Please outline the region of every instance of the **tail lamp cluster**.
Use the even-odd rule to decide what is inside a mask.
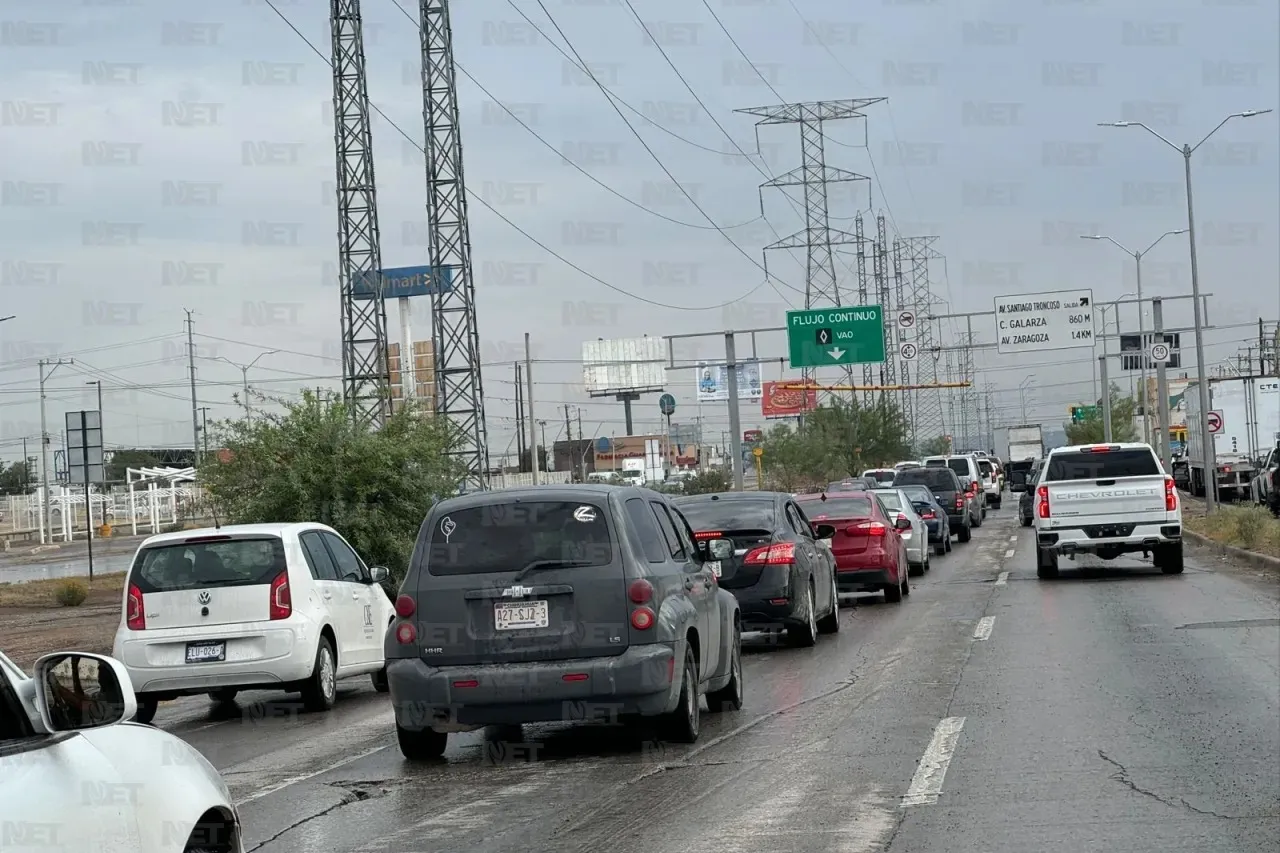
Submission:
[[[397,597],[394,605],[395,613],[400,620],[409,620],[416,612],[416,602],[414,598],[408,595],[402,594]],[[403,621],[395,627],[395,635],[397,642],[404,646],[414,643],[417,639],[416,627],[412,621]]]
[[[632,628],[643,631],[652,628],[656,622],[656,615],[651,605],[654,597],[654,587],[647,579],[637,579],[628,586],[628,599],[632,606],[630,621]]]
[[[756,548],[748,552],[744,557],[744,564],[750,566],[791,565],[796,562],[795,551],[795,543],[788,542],[768,545]]]
[[[1172,477],[1166,477],[1164,482],[1165,496],[1165,507],[1167,512],[1173,512],[1178,510],[1178,500],[1175,481]]]
[[[273,578],[269,586],[269,620],[276,621],[287,619],[292,615],[292,606],[291,593],[287,570],[281,572]],[[130,583],[127,589],[126,623],[128,630],[139,631],[147,629],[143,592],[137,584]]]
[[[1047,486],[1039,486],[1037,489],[1037,514],[1039,518],[1046,519],[1050,517],[1050,507],[1049,490]]]
[[[876,537],[883,537],[887,535],[888,527],[880,521],[864,521],[850,526],[846,530],[847,535],[858,535]]]

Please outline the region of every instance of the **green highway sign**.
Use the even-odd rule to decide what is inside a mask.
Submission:
[[[886,359],[883,310],[879,304],[847,307],[803,310],[787,312],[787,327],[790,367],[801,368],[876,363],[883,363]]]

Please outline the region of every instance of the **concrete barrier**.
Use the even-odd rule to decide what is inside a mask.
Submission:
[[[1280,572],[1280,559],[1241,548],[1217,542],[1203,535],[1188,530],[1184,528],[1183,533],[1184,538],[1196,546],[1215,553],[1221,556],[1230,558],[1250,566]]]

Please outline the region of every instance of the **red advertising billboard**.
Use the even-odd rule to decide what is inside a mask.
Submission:
[[[817,392],[813,390],[807,391],[787,389],[778,386],[789,383],[771,382],[764,382],[762,392],[762,415],[766,418],[795,417],[817,408]]]

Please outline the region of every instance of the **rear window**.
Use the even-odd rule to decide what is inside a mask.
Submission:
[[[905,486],[900,488],[911,502],[930,503],[933,501],[933,493],[927,486],[916,486]]]
[[[684,514],[695,531],[776,530],[775,503],[771,500],[705,500],[675,500],[675,505]]]
[[[992,463],[986,460],[979,460],[978,465],[980,473],[987,475],[993,474],[994,469]]]
[[[448,576],[519,571],[534,561],[563,561],[586,567],[610,565],[614,557],[614,546],[606,515],[600,506],[586,501],[497,503],[453,511],[435,520],[429,534],[426,568],[431,575]]]
[[[896,491],[892,492],[886,491],[879,491],[876,493],[887,510],[898,510],[902,509],[901,501]]]
[[[1125,477],[1158,475],[1162,473],[1154,454],[1148,448],[1116,450],[1106,452],[1072,452],[1055,454],[1049,459],[1046,481],[1057,481],[1109,479]]]
[[[957,484],[950,470],[935,468],[921,468],[904,471],[899,474],[895,481],[896,485],[903,485],[918,484],[943,491],[956,490]]]
[[[828,495],[826,500],[798,499],[810,521],[819,521],[829,518],[864,518],[872,516],[872,506],[870,497],[860,496]]]
[[[199,589],[268,584],[287,567],[283,543],[278,537],[251,537],[199,542],[191,541],[168,543],[144,548],[136,557],[130,579],[144,594]]]

